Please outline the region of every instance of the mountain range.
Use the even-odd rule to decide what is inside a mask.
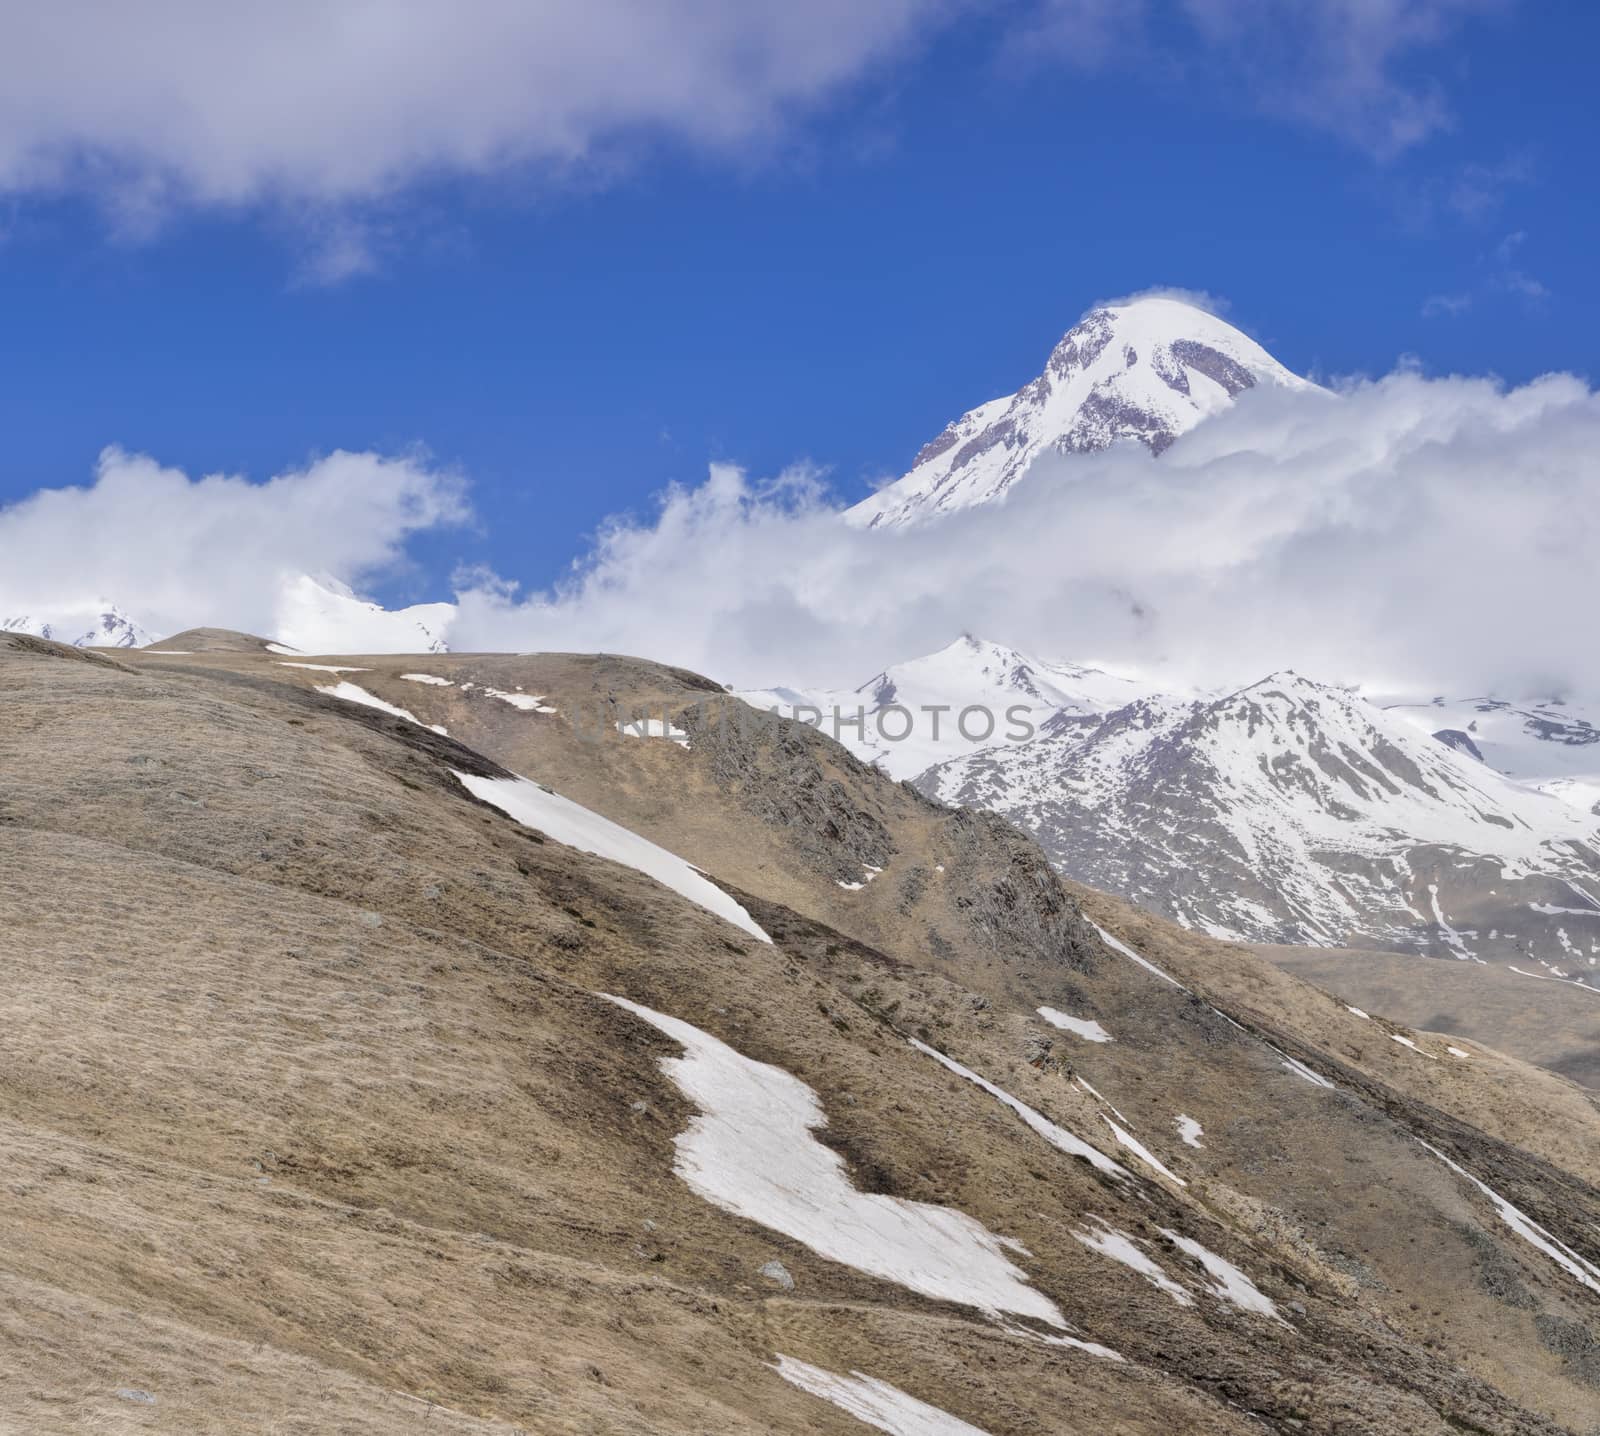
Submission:
[[[746,692],[747,701],[813,720],[863,758],[943,801],[998,811],[1035,836],[1062,872],[1214,936],[1236,941],[1398,950],[1508,964],[1537,977],[1600,986],[1600,815],[1583,803],[1600,768],[1592,720],[1549,703],[1526,711],[1480,702],[1497,738],[1475,751],[1468,703],[1379,704],[1349,689],[1284,672],[1229,693],[1171,692],[1099,669],[1039,659],[966,635],[934,655],[892,666],[857,689],[838,692],[777,689]],[[959,732],[957,716],[969,706],[984,714],[1025,713],[1010,741],[975,741]],[[916,717],[909,739],[893,742],[905,720],[886,716],[895,705]],[[990,720],[974,716],[967,728],[981,734]],[[930,714],[941,709],[937,738]]]
[[[1380,948],[1492,961],[1543,979],[1593,986],[1600,957],[1600,724],[1557,698],[1366,695],[1310,674],[1277,673],[1241,689],[1177,690],[1103,665],[1027,656],[998,641],[967,636],[936,653],[893,664],[853,689],[810,690],[784,685],[743,694],[758,706],[860,716],[835,733],[856,754],[943,800],[994,808],[1031,831],[1063,872],[1219,937],[1265,943]],[[1237,329],[1195,305],[1159,295],[1093,309],[1061,339],[1037,379],[960,417],[924,449],[903,477],[844,514],[845,521],[872,530],[938,522],[957,510],[1002,502],[1040,456],[1138,442],[1159,455],[1212,415],[1261,386],[1319,393]],[[329,578],[291,578],[276,601],[284,642],[309,652],[444,651],[456,612],[447,602],[388,612]],[[12,617],[3,626],[90,645],[135,646],[150,635],[113,604],[66,616]],[[895,705],[940,713],[891,742],[876,721]],[[970,707],[993,716],[961,724]]]

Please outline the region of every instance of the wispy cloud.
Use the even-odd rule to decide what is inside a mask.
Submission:
[[[1182,0],[1182,7],[1200,35],[1238,70],[1263,108],[1313,129],[1326,131],[1381,158],[1390,159],[1454,125],[1454,112],[1442,80],[1419,71],[1418,58],[1441,47],[1468,18],[1506,8],[1504,0]]]
[[[1508,296],[1520,300],[1527,308],[1536,309],[1550,298],[1551,292],[1545,283],[1520,266],[1518,256],[1528,238],[1526,231],[1518,230],[1505,235],[1480,262],[1480,275],[1471,288],[1455,292],[1434,294],[1424,301],[1421,310],[1423,318],[1453,317],[1470,311],[1481,297]]]
[[[1495,255],[1497,266],[1490,282],[1493,286],[1533,305],[1541,303],[1550,296],[1550,291],[1544,283],[1526,272],[1519,264],[1517,258],[1527,239],[1527,233],[1520,230],[1507,235],[1496,248]]]
[[[1444,186],[1445,201],[1451,211],[1463,219],[1473,221],[1488,220],[1502,208],[1511,192],[1534,182],[1537,168],[1528,154],[1517,154],[1493,163],[1472,162],[1461,166]]]
[[[90,195],[121,237],[148,238],[189,207],[290,212],[321,232],[305,245],[301,280],[327,282],[372,271],[378,252],[360,233],[371,211],[437,178],[572,185],[611,181],[663,143],[744,159],[793,137],[798,121],[909,58],[957,17],[985,7],[985,0],[716,0],[592,0],[583,6],[539,0],[486,0],[456,8],[422,0],[351,6],[308,1],[160,0],[144,7],[63,0],[53,5],[0,7],[0,195]],[[1085,68],[1124,64],[1144,72],[1189,73],[1199,83],[1248,96],[1262,110],[1389,157],[1421,142],[1452,121],[1443,85],[1419,71],[1470,16],[1495,8],[1502,0],[1024,0],[990,3],[1004,55]],[[1462,177],[1450,202],[1464,211],[1487,211],[1515,175],[1489,165]]]
[[[1098,300],[1089,309],[1094,309],[1127,305],[1143,299],[1158,298],[1173,299],[1200,309],[1207,313],[1220,317],[1225,316],[1231,308],[1231,301],[1224,297],[1202,290],[1173,286],[1150,286],[1126,295]]]

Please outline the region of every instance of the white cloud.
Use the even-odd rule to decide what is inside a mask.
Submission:
[[[412,533],[465,519],[468,511],[459,479],[435,470],[420,459],[337,452],[259,484],[224,474],[192,479],[149,458],[109,448],[101,456],[92,486],[44,490],[0,511],[0,619],[30,613],[71,612],[105,600],[118,604],[154,632],[168,632],[205,624],[233,627],[272,636],[283,586],[305,571],[353,584],[404,564],[404,544]]]
[[[1317,677],[1428,691],[1600,692],[1600,657],[1590,640],[1593,555],[1600,547],[1600,399],[1577,379],[1557,375],[1509,392],[1486,380],[1432,379],[1404,372],[1333,395],[1256,391],[1155,458],[1135,447],[1043,461],[1003,504],[892,533],[846,528],[805,472],[765,488],[722,466],[699,489],[670,492],[654,522],[611,527],[582,571],[565,589],[519,601],[495,583],[466,584],[451,640],[463,647],[624,651],[682,664],[735,684],[859,682],[885,663],[932,650],[965,629],[1052,656],[1163,670],[1176,679],[1243,682],[1288,665]]]
[[[431,175],[484,174],[519,165],[570,166],[638,135],[662,136],[719,150],[767,137],[796,109],[815,103],[911,42],[923,23],[948,9],[946,0],[590,0],[581,6],[565,0],[389,0],[382,4],[287,0],[265,5],[235,0],[155,0],[134,6],[60,0],[49,5],[7,5],[0,14],[0,190],[82,188],[113,197],[125,220],[140,228],[176,202],[239,206],[264,200],[331,204],[378,199]],[[358,248],[346,247],[335,267],[361,263]]]
[[[1220,318],[1226,315],[1231,307],[1231,302],[1224,297],[1211,294],[1207,291],[1173,286],[1152,286],[1122,296],[1096,301],[1080,318],[1086,317],[1087,313],[1095,309],[1123,306],[1142,300],[1154,298],[1169,299],[1184,303]]]
[[[391,619],[319,592],[308,610],[304,572],[360,587],[404,570],[408,537],[466,516],[461,485],[416,459],[338,453],[262,484],[228,476],[192,480],[149,459],[108,450],[92,488],[46,491],[0,512],[0,617],[113,601],[154,631],[209,624],[277,634],[305,648],[425,647],[429,633],[460,649],[618,651],[679,663],[741,686],[857,683],[887,663],[933,650],[966,630],[1051,656],[1133,668],[1178,682],[1246,682],[1285,666],[1325,679],[1425,692],[1600,696],[1600,654],[1591,641],[1593,555],[1600,547],[1600,394],[1562,374],[1509,391],[1487,379],[1429,379],[1408,370],[1331,394],[1255,390],[1154,458],[1138,447],[1043,460],[1003,503],[909,530],[860,530],[844,524],[817,473],[801,468],[765,484],[718,464],[699,488],[671,490],[650,522],[614,522],[564,586],[530,595],[481,570],[458,576],[457,606],[410,610]],[[340,636],[359,609],[362,632]]]
[[[1497,7],[1501,0],[1048,0],[806,0],[466,0],[389,0],[383,4],[313,0],[151,0],[135,6],[59,0],[0,8],[0,193],[86,192],[106,204],[126,233],[147,234],[178,206],[278,206],[313,231],[303,278],[334,278],[367,271],[375,261],[360,224],[315,217],[380,210],[417,183],[446,176],[609,179],[647,144],[666,141],[724,153],[770,144],[794,122],[939,32],[954,15],[992,8],[1007,77],[1019,58],[1089,67],[1126,62],[1147,78],[1182,72],[1252,95],[1267,111],[1334,132],[1385,155],[1404,150],[1450,122],[1440,86],[1408,74],[1416,57],[1446,42],[1463,16]],[[1485,168],[1461,192],[1470,207],[1511,180]]]

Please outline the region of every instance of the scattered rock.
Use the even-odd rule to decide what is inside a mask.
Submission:
[[[794,1278],[780,1261],[772,1260],[762,1265],[759,1274],[785,1291],[793,1291],[796,1284]]]

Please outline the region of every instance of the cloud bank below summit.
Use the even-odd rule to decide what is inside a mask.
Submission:
[[[526,595],[492,573],[462,572],[446,637],[453,649],[626,651],[692,667],[734,685],[847,683],[970,631],[1032,651],[1207,684],[1250,681],[1278,667],[1387,689],[1528,697],[1600,695],[1600,655],[1590,640],[1593,560],[1600,540],[1600,397],[1573,376],[1552,376],[1513,390],[1482,379],[1431,379],[1406,371],[1330,394],[1253,391],[1154,458],[1137,446],[1041,460],[1005,502],[890,533],[849,528],[817,473],[802,468],[769,482],[717,465],[700,487],[669,490],[649,521],[614,521],[565,583]],[[408,538],[465,519],[462,485],[419,460],[341,453],[262,485],[231,477],[192,481],[153,462],[109,451],[93,488],[41,493],[0,513],[0,617],[96,592],[156,630],[209,622],[297,641],[286,587],[307,571],[361,588],[404,571]],[[125,538],[135,514],[152,538],[132,552]]]
[[[1100,454],[1047,456],[1003,502],[896,532],[848,530],[811,475],[761,486],[724,467],[697,489],[669,492],[653,523],[613,525],[571,584],[521,601],[491,583],[464,589],[454,645],[621,650],[678,662],[737,684],[857,682],[886,663],[934,650],[964,629],[1038,653],[1208,683],[1247,682],[1279,667],[1390,689],[1517,694],[1600,693],[1600,658],[1589,639],[1593,559],[1600,537],[1600,400],[1579,379],[1556,375],[1508,392],[1487,379],[1430,380],[1405,372],[1330,394],[1253,391],[1155,458],[1131,443]]]

